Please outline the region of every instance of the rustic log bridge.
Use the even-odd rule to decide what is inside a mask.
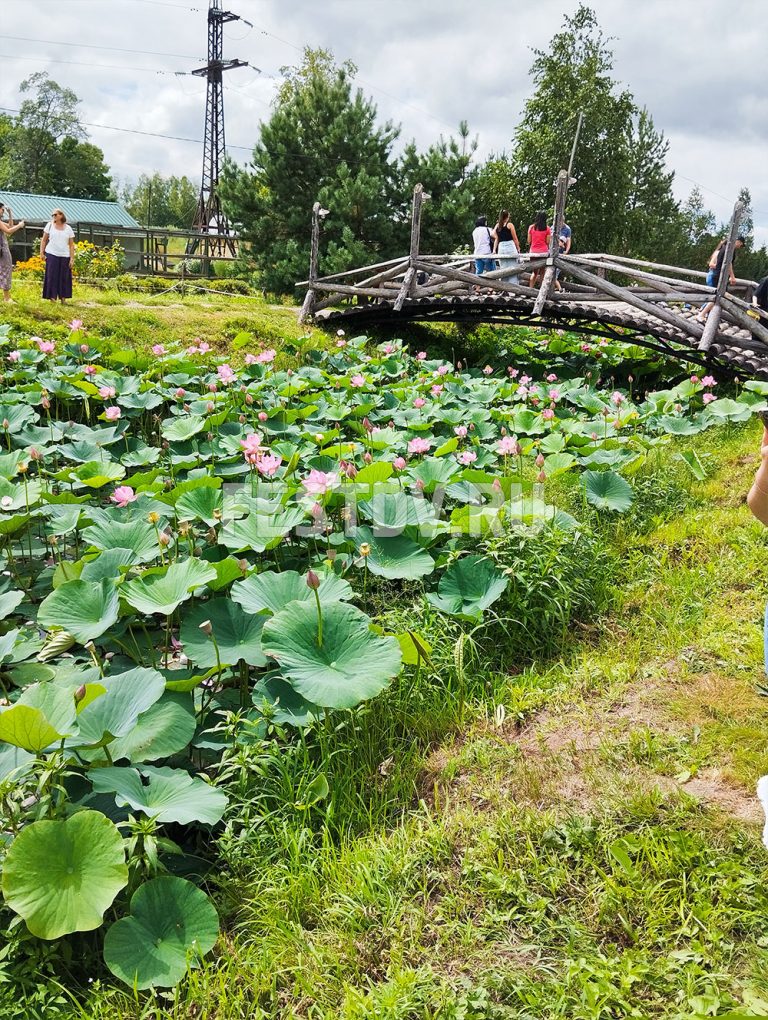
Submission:
[[[296,286],[307,286],[300,319],[354,326],[397,324],[414,321],[497,322],[547,329],[564,329],[641,346],[699,366],[724,369],[737,376],[768,379],[768,317],[754,318],[747,302],[756,283],[737,278],[733,293],[726,290],[743,208],[737,203],[732,217],[718,287],[707,287],[704,272],[607,253],[559,254],[557,240],[564,218],[569,176],[562,170],[557,179],[554,227],[550,248],[546,256],[522,254],[516,259],[498,258],[499,269],[477,275],[473,256],[465,254],[429,255],[420,251],[422,209],[428,198],[419,184],[413,194],[410,251],[404,256],[326,276],[317,274],[321,215],[319,204],[313,208],[310,277]],[[528,286],[534,271],[545,268],[540,288]],[[709,303],[713,307],[704,323],[697,315]],[[561,290],[553,290],[559,274]]]

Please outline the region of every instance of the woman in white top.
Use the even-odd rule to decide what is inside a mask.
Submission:
[[[62,303],[67,299],[72,297],[72,271],[74,264],[75,247],[73,230],[68,224],[64,212],[60,209],[54,209],[51,220],[45,227],[41,243],[40,255],[45,259],[45,275],[43,289],[43,298],[55,301],[59,299]]]
[[[26,225],[23,220],[14,226],[11,208],[0,202],[0,287],[5,302],[11,302],[10,294],[12,274],[12,261],[10,249],[8,243],[8,238]],[[3,217],[7,214],[8,222],[4,222]]]
[[[496,268],[495,261],[492,256],[495,242],[495,237],[487,226],[486,216],[481,216],[476,219],[475,228],[472,235],[474,249],[473,254],[475,261],[476,275],[481,275],[486,272],[491,272]]]

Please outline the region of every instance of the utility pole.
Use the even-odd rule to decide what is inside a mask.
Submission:
[[[221,0],[209,0],[208,21],[208,60],[206,66],[191,71],[193,75],[207,78],[206,112],[202,182],[193,228],[208,235],[204,241],[205,255],[217,256],[236,255],[236,247],[218,195],[219,177],[225,154],[225,138],[223,88],[223,73],[234,68],[249,66],[247,62],[237,59],[223,60],[223,25],[240,20],[240,16],[221,9]],[[197,251],[199,239],[194,237],[187,245],[187,253],[192,254]]]

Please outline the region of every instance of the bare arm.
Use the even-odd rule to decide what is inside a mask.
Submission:
[[[75,244],[74,237],[70,236],[69,241],[70,267],[70,268],[74,268],[75,248]]]
[[[768,527],[768,426],[764,426],[764,430],[761,448],[761,454],[762,462],[756,473],[752,486],[747,497],[747,503],[752,513],[760,522]]]
[[[519,252],[520,250],[520,244],[516,230],[514,225],[510,220],[509,225],[511,231],[513,240]]]
[[[45,231],[42,236],[40,248],[40,256],[44,258],[47,245],[49,239],[49,235],[47,231]]]

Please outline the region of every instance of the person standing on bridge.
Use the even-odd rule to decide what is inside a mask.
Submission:
[[[507,210],[501,210],[498,220],[492,234],[495,240],[494,245],[494,253],[498,255],[500,268],[505,268],[513,264],[517,264],[520,246],[515,226],[511,219]]]
[[[759,283],[752,297],[752,305],[764,316],[768,317],[768,276],[765,276]]]
[[[568,224],[563,221],[558,237],[558,251],[560,255],[569,255],[572,243],[572,230]],[[559,282],[560,270],[556,268],[555,275],[555,289],[560,292],[562,288]]]
[[[495,269],[495,261],[492,256],[494,247],[494,238],[487,224],[486,216],[481,216],[476,219],[476,224],[472,234],[476,272],[478,276]]]
[[[529,251],[531,255],[547,255],[549,251],[550,240],[552,235],[551,229],[548,225],[546,212],[542,210],[536,213],[535,221],[528,227],[528,235]],[[541,283],[544,275],[544,268],[531,272],[530,286],[534,287]]]
[[[713,273],[713,287],[717,289],[722,272],[724,260],[727,248],[727,244],[723,243],[718,252]],[[732,261],[728,268],[729,278],[729,284],[734,285],[736,281],[733,265],[738,250],[744,246],[745,240],[744,236],[739,236],[734,243],[734,249]],[[697,317],[701,321],[706,321],[707,317],[714,306],[714,301],[711,301],[702,308]]]

